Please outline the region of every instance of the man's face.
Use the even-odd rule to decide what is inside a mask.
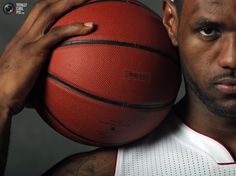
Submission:
[[[236,0],[185,0],[183,5],[182,14],[179,20],[177,39],[180,51],[181,61],[184,75],[185,75],[188,92],[193,95],[198,97],[208,108],[212,113],[225,117],[232,117],[236,118]]]

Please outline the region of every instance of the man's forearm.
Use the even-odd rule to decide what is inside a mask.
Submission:
[[[0,106],[0,176],[2,176],[4,172],[7,159],[8,152],[9,140],[10,131],[11,121],[11,116],[8,108],[4,106]],[[0,101],[2,101],[1,99]]]

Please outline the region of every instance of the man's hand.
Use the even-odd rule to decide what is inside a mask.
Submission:
[[[0,58],[0,107],[8,107],[10,114],[17,114],[24,106],[25,101],[28,94],[32,88],[40,71],[43,64],[50,52],[50,49],[58,43],[70,37],[77,35],[86,35],[94,30],[93,23],[83,23],[57,27],[49,30],[58,18],[64,14],[74,6],[85,2],[87,0],[41,0],[36,4],[20,29],[6,47]]]
[[[76,5],[86,2],[84,0],[41,0],[36,4],[20,29],[6,47],[1,56],[0,57],[0,176],[3,175],[7,156],[11,120],[11,116],[23,109],[27,96],[33,87],[39,73],[44,62],[50,53],[50,50],[58,43],[70,37],[77,35],[85,35],[93,31],[93,25],[91,22],[87,23],[73,24],[70,25],[57,27],[49,30],[60,16],[64,14]]]

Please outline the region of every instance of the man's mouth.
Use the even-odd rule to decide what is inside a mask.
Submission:
[[[223,93],[232,94],[236,94],[236,78],[224,78],[226,79],[221,79],[215,82],[215,85],[218,90]]]

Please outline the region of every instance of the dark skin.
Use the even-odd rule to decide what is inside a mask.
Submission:
[[[231,152],[236,159],[236,93],[235,89],[236,81],[236,24],[236,0],[186,0],[183,5],[182,14],[177,15],[175,9],[170,3],[166,4],[164,12],[164,23],[168,31],[174,45],[179,47],[183,72],[185,76],[187,93],[183,100],[177,106],[177,110],[181,118],[191,127],[223,143]]]
[[[55,21],[62,15],[68,11],[68,10],[77,5],[85,2],[87,0],[40,0],[34,7],[22,26],[5,48],[0,57],[0,100],[0,175],[3,175],[7,154],[11,119],[13,115],[21,111],[24,107],[27,97],[33,86],[42,66],[53,47],[60,42],[70,37],[80,35],[85,35],[91,33],[94,29],[93,23],[79,23],[55,28],[49,31]]]
[[[77,154],[68,158],[67,158],[59,163],[44,174],[43,176],[93,176],[91,175],[100,176],[113,176],[115,171],[115,167],[116,161],[117,150],[113,149],[97,149],[99,150],[92,151],[90,152]]]
[[[163,22],[167,30],[173,44],[180,49],[181,62],[186,82],[186,95],[181,102],[177,104],[175,108],[180,117],[191,127],[211,137],[216,139],[228,147],[234,156],[236,156],[236,98],[235,83],[236,53],[236,0],[184,0],[183,8],[181,13],[177,13],[175,6],[169,1],[164,2],[163,9]],[[45,59],[49,52],[50,48],[60,41],[70,36],[87,34],[93,30],[80,24],[66,30],[59,30],[53,31],[57,34],[53,40],[49,35],[42,34],[39,30],[48,22],[43,20],[31,29],[32,24],[46,7],[41,3],[39,10],[34,10],[31,17],[26,22],[10,43],[6,48],[1,57],[0,72],[1,72],[0,87],[2,87],[0,94],[1,101],[0,108],[0,137],[1,155],[6,157],[7,142],[9,135],[11,116],[21,110],[29,92]],[[65,159],[43,175],[63,176],[102,175],[114,175],[117,149],[100,149],[95,151],[75,155]],[[59,0],[46,0],[47,3],[59,3]],[[41,39],[43,36],[46,42],[41,43],[34,39]],[[33,31],[27,33],[28,37],[22,38],[25,31]],[[62,3],[56,12],[63,11]],[[18,40],[16,49],[10,50]],[[49,14],[51,10],[44,13],[48,13],[48,17],[53,16],[53,14]],[[1,160],[3,164],[6,158],[2,157]],[[30,87],[24,87],[26,81]],[[30,53],[32,60],[27,60]],[[27,46],[27,57],[24,49]],[[26,64],[23,68],[17,66]],[[81,3],[78,0],[72,2]],[[10,79],[13,81],[6,81]]]

